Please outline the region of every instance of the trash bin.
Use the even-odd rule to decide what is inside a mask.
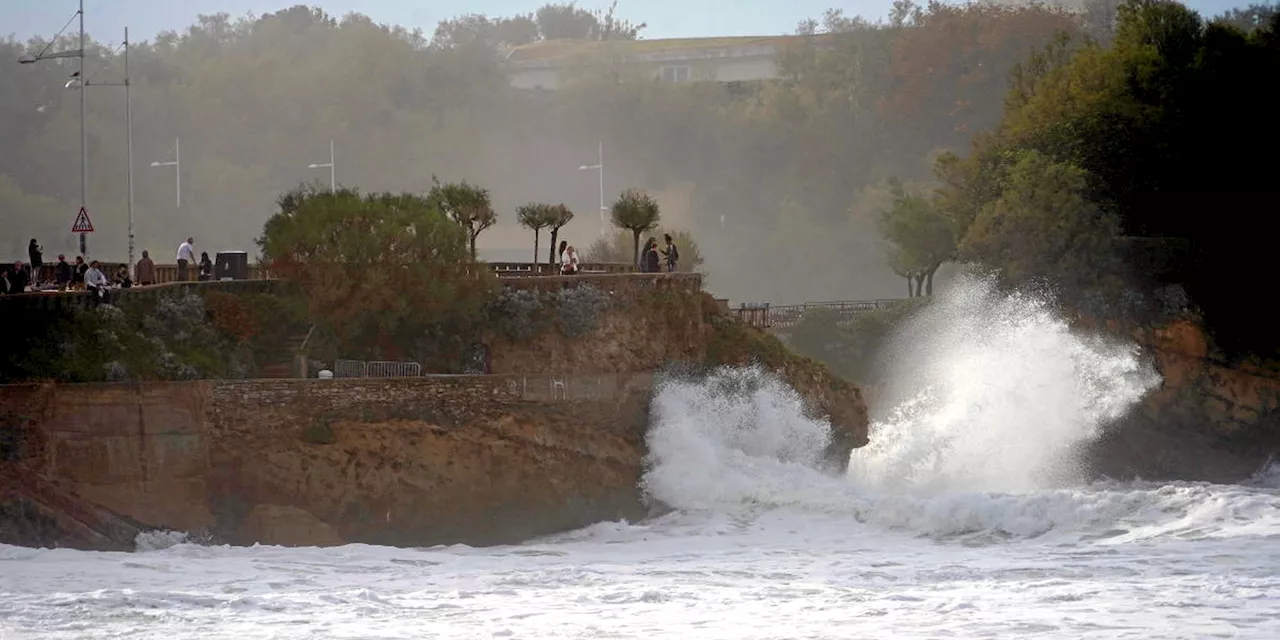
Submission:
[[[223,251],[217,253],[215,264],[215,280],[249,280],[248,254],[243,251]]]

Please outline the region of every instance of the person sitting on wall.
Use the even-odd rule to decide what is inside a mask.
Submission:
[[[123,288],[130,288],[132,285],[132,281],[130,277],[128,266],[124,264],[120,264],[115,273],[113,281],[116,286]]]
[[[110,303],[109,298],[108,289],[110,282],[103,272],[99,269],[99,264],[96,260],[91,262],[84,276],[84,282],[87,290],[92,294],[95,304],[100,303]]]
[[[8,278],[8,293],[13,294],[24,293],[29,281],[29,274],[20,261],[16,261],[9,273]]]

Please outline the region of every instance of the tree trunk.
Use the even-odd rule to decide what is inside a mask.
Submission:
[[[933,296],[933,278],[940,265],[937,265],[928,270],[926,277],[926,296]]]
[[[540,229],[535,227],[535,241],[533,257],[533,263],[536,267],[538,261],[539,249],[539,241]]]
[[[475,262],[477,261],[477,256],[476,241],[478,236],[478,232],[469,233],[470,239],[470,248],[472,261]]]
[[[553,267],[556,263],[556,247],[558,236],[559,227],[552,227],[551,234],[551,244],[549,250],[549,260],[548,265]]]
[[[908,275],[904,277],[907,285],[908,295],[909,298],[913,297],[913,292],[912,281],[911,277]]]
[[[633,229],[633,265],[641,268],[639,256],[639,244],[641,231],[637,229]]]
[[[922,289],[925,277],[925,273],[920,273],[915,276],[915,292],[913,297],[920,297],[922,294]]]

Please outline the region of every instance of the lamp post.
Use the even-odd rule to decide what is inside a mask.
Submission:
[[[331,138],[330,145],[330,159],[328,163],[315,163],[308,165],[308,169],[328,168],[330,172],[331,193],[332,192],[336,193],[335,162],[334,149],[334,143]]]
[[[126,101],[127,175],[127,200],[128,264],[133,265],[135,243],[133,223],[133,202],[134,198],[133,181],[133,139],[131,100],[131,87],[129,67],[129,54],[130,44],[127,26],[124,31],[123,51],[124,67],[124,79],[120,82],[89,82],[82,74],[72,78],[65,86],[69,89],[81,89],[81,103],[84,104],[84,88],[92,86],[116,86],[124,88]]]
[[[83,81],[85,77],[85,58],[84,1],[80,0],[78,10],[72,20],[78,18],[79,24],[79,49],[48,53],[48,49],[57,38],[57,34],[53,37],[43,51],[33,56],[29,55],[19,58],[19,64],[30,64],[49,59],[68,58],[78,58],[78,69],[74,76],[79,78]],[[88,176],[86,110],[85,94],[81,92],[80,99],[81,176],[81,207],[87,209]],[[87,256],[86,233],[80,233],[81,252]]]
[[[180,161],[180,141],[178,137],[175,137],[174,156],[174,160],[165,162],[151,162],[150,167],[174,167],[175,175],[175,208],[180,209],[181,201]]]
[[[594,165],[584,165],[579,167],[580,171],[596,170],[599,175],[599,194],[600,236],[603,237],[606,235],[605,228],[605,212],[607,209],[605,205],[604,190],[603,144],[601,140],[598,144],[598,163]]]

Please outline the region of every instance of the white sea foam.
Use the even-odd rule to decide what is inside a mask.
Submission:
[[[1129,347],[1074,334],[1036,296],[1001,297],[980,281],[943,297],[905,333],[899,358],[904,404],[874,425],[874,445],[855,452],[848,476],[819,471],[831,427],[806,416],[797,394],[760,369],[725,369],[699,382],[668,380],[655,396],[644,490],[676,510],[646,523],[606,523],[507,547],[406,549],[352,545],[333,549],[237,548],[189,544],[180,533],[145,534],[146,553],[124,554],[0,547],[0,638],[478,638],[655,637],[717,639],[893,637],[1140,638],[1280,638],[1280,495],[1273,470],[1263,470],[1249,487],[1189,483],[1071,483],[1070,453],[1143,396],[1156,378]]]

